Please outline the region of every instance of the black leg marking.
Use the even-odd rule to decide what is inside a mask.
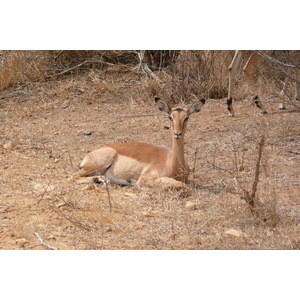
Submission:
[[[229,107],[232,103],[232,98],[231,97],[227,99],[227,104]]]
[[[233,117],[234,115],[232,105],[232,98],[231,97],[227,99],[227,108],[229,112],[229,116]]]
[[[94,177],[92,180],[93,183],[98,184],[102,184],[105,182],[103,180],[99,180],[99,178],[98,177]]]
[[[267,114],[267,112],[261,105],[260,100],[259,102],[259,98],[260,97],[256,96],[252,98],[254,99],[253,100],[256,106],[260,109],[262,114]]]

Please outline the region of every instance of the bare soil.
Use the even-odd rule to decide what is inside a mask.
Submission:
[[[186,158],[194,171],[190,177],[196,183],[181,190],[147,187],[104,185],[97,185],[90,182],[71,182],[67,179],[74,173],[85,154],[107,143],[138,141],[171,146],[171,133],[163,127],[169,123],[167,116],[158,111],[147,90],[146,79],[135,73],[122,74],[111,72],[95,71],[74,77],[67,77],[56,81],[40,82],[15,87],[0,93],[0,249],[257,249],[300,249],[300,139],[299,112],[290,107],[285,111],[278,111],[279,98],[263,97],[269,114],[263,115],[246,99],[235,102],[235,118],[228,118],[225,100],[208,100],[200,113],[191,116],[185,140]],[[266,139],[262,162],[259,166],[259,178],[255,179],[258,153],[258,144],[263,135]],[[256,180],[257,186],[255,197],[255,211],[251,210],[244,196],[252,192]],[[91,131],[92,135],[84,135],[84,130]]]

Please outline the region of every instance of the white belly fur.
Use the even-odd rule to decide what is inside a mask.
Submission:
[[[125,156],[119,155],[117,155],[116,159],[108,170],[111,175],[119,179],[127,180],[131,179],[138,180],[139,178],[144,172],[147,166],[146,164],[139,162],[136,160]]]

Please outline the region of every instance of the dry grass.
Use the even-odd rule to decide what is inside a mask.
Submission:
[[[173,103],[187,102],[181,87],[167,81],[173,76],[179,82],[180,75],[172,75],[171,70],[155,71],[163,80],[156,82],[138,73],[105,68],[101,70],[92,69],[80,75],[64,76],[54,81],[34,82],[2,91],[0,102],[1,114],[0,135],[0,187],[1,191],[0,210],[0,249],[49,249],[49,246],[61,249],[300,249],[299,166],[299,111],[278,112],[274,106],[267,103],[268,115],[262,116],[245,100],[236,102],[236,118],[227,118],[224,100],[209,99],[200,114],[190,118],[186,140],[186,156],[194,172],[191,176],[196,183],[181,191],[144,187],[120,187],[70,182],[66,180],[76,169],[78,164],[86,153],[106,143],[129,141],[143,141],[171,146],[170,133],[163,128],[168,124],[168,118],[157,111],[153,102],[153,95],[171,93],[172,89],[179,89]],[[245,199],[245,193],[252,195],[255,188],[253,197],[255,212]],[[221,74],[220,81],[216,80],[216,93],[222,91]],[[189,93],[193,94],[192,88],[183,79],[182,86],[190,88]],[[92,130],[92,136],[83,136],[83,130]],[[222,74],[221,67],[215,73]],[[260,148],[262,137],[265,141]]]

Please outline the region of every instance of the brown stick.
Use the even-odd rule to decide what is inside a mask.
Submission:
[[[98,63],[106,65],[114,65],[114,64],[102,61],[103,60],[87,60],[71,68],[61,72],[50,77],[58,77],[65,74],[78,68],[84,65],[89,63],[93,64],[94,63]]]
[[[107,180],[104,180],[106,187],[108,199],[109,202],[110,212],[112,211],[112,205],[111,201],[109,188]]]
[[[251,193],[248,193],[250,192],[244,190],[244,194],[245,193],[242,197],[242,199],[245,199],[247,203],[251,206],[251,211],[254,212],[253,209],[255,206],[255,198],[259,181],[260,172],[260,168],[262,157],[263,150],[265,143],[265,136],[262,136],[260,141],[258,145],[259,145],[258,154],[258,158],[256,163],[255,174]]]

